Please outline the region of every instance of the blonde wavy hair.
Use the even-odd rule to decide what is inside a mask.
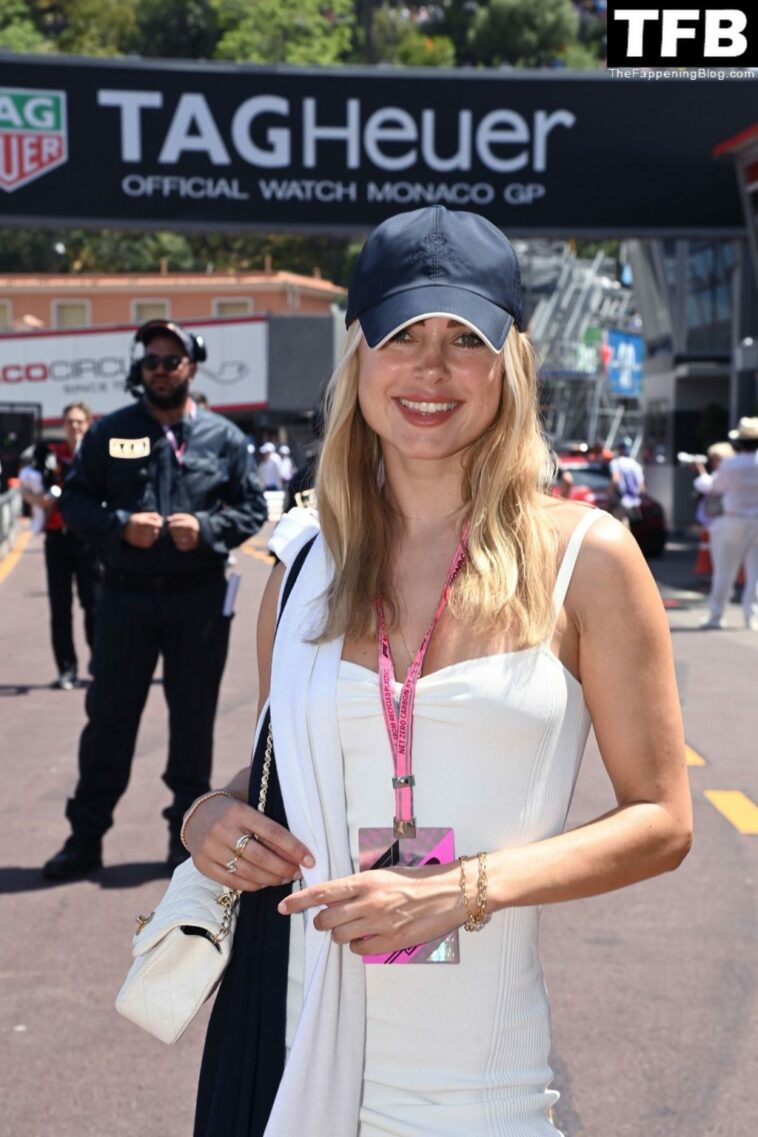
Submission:
[[[477,630],[506,628],[515,630],[519,648],[542,642],[553,626],[552,588],[555,574],[557,537],[538,499],[552,480],[553,464],[538,418],[536,369],[533,349],[528,337],[513,326],[502,349],[503,383],[498,411],[492,424],[464,455],[464,512],[470,523],[467,564],[456,580],[448,603],[453,614]],[[391,553],[401,532],[402,522],[380,487],[381,439],[366,423],[358,403],[359,347],[363,338],[357,321],[349,331],[342,358],[331,378],[326,393],[325,433],[317,474],[316,497],[322,533],[336,568],[326,596],[328,614],[315,642],[324,642],[337,637],[363,638],[375,632],[375,597],[384,596],[390,628],[398,618],[391,573]]]

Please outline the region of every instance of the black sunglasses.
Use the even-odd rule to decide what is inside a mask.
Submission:
[[[153,353],[148,353],[142,358],[142,366],[149,370],[156,370],[161,363],[163,367],[167,372],[172,372],[176,370],[187,357],[174,354],[160,355]]]

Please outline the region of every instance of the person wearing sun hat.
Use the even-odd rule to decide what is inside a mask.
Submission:
[[[277,491],[282,489],[281,460],[273,443],[265,441],[259,449],[260,459],[258,465],[258,475],[266,491]]]
[[[745,582],[741,601],[745,628],[758,632],[758,417],[742,417],[735,429],[728,432],[736,454],[722,462],[711,483],[710,494],[720,495],[723,503],[723,514],[715,520],[711,529],[713,572],[710,595],[708,599],[709,617],[700,627],[704,630],[724,629],[727,625],[724,613],[741,565],[745,566]]]
[[[631,534],[607,513],[548,495],[552,461],[540,427],[535,356],[525,331],[517,260],[507,237],[485,218],[436,206],[391,217],[369,235],[349,285],[345,351],[329,383],[316,489],[317,510],[291,510],[259,613],[260,713],[254,761],[214,797],[195,803],[184,836],[201,873],[243,892],[231,961],[212,1012],[201,1073],[194,1137],[293,1137],[560,1137],[551,1120],[550,1017],[536,944],[540,905],[592,896],[676,867],[690,845],[690,799],[668,627],[655,584]],[[568,833],[563,827],[591,719],[617,800],[616,809]],[[250,805],[270,736],[280,799],[265,818]]]

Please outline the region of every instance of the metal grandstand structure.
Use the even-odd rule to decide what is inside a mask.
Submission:
[[[601,250],[591,261],[578,258],[571,242],[518,242],[516,246],[523,271],[530,334],[538,350],[540,362],[541,396],[546,431],[554,441],[600,442],[611,448],[619,436],[632,436],[634,452],[641,444],[641,415],[638,399],[620,398],[611,392],[604,366],[604,339],[609,328],[640,333],[640,322],[631,288],[619,284],[616,262]]]

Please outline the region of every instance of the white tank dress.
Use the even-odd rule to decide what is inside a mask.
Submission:
[[[548,1114],[559,1095],[551,1089],[549,1004],[538,956],[539,907],[521,907],[499,911],[481,933],[460,932],[460,964],[366,966],[367,1024],[363,1096],[358,1137],[560,1137]],[[563,830],[590,724],[580,685],[550,650],[549,641],[532,648],[458,663],[419,678],[414,717],[415,812],[419,825],[453,827],[457,854],[519,846],[558,835]],[[344,763],[348,827],[354,867],[358,872],[358,828],[390,824],[394,811],[392,762],[379,696],[377,674],[345,660],[339,671],[337,708]],[[294,1033],[302,991],[302,928],[293,920],[288,985],[288,1037]],[[559,571],[554,596],[556,612],[560,611],[584,533],[600,514],[594,510],[583,517],[570,540]]]

